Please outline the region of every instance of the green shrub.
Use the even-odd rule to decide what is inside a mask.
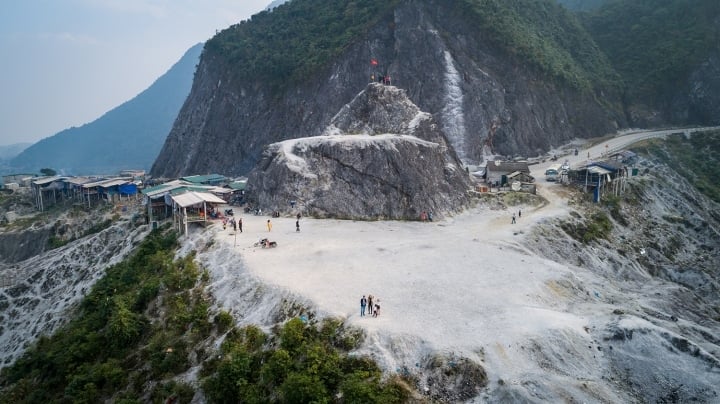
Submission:
[[[293,372],[288,375],[286,379],[280,387],[280,389],[284,402],[293,403],[330,403],[331,397],[322,381],[318,377],[302,372]]]
[[[157,403],[166,403],[168,398],[175,398],[177,403],[190,403],[195,394],[194,388],[190,384],[173,381],[169,381],[169,382],[158,384],[152,392],[151,397],[152,402]]]
[[[215,317],[214,321],[218,329],[218,332],[223,333],[231,327],[234,323],[234,319],[232,315],[227,311],[221,310]]]
[[[337,319],[326,319],[317,327],[297,319],[292,319],[276,329],[275,336],[268,337],[255,326],[230,330],[221,346],[221,352],[205,363],[201,372],[204,377],[203,387],[210,402],[334,402],[336,397],[342,397],[342,402],[373,403],[401,403],[409,397],[409,388],[394,377],[390,382],[381,382],[381,370],[370,358],[350,356],[336,344],[338,336],[344,335],[345,325]]]
[[[594,240],[603,239],[607,239],[609,236],[612,229],[612,223],[604,212],[597,212],[592,215],[582,236],[582,242],[588,243]]]

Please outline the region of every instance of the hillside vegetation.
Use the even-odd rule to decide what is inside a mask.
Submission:
[[[346,354],[362,341],[363,331],[345,328],[341,321],[326,319],[319,323],[312,318],[294,318],[267,335],[256,327],[235,328],[233,317],[225,310],[214,315],[210,310],[211,299],[204,290],[210,275],[196,264],[193,253],[178,259],[173,258],[178,246],[175,233],[162,230],[154,230],[138,247],[130,258],[109,268],[84,299],[75,318],[53,335],[41,337],[20,359],[0,372],[0,403],[95,403],[109,401],[127,404],[146,402],[162,403],[171,398],[186,404],[194,397],[199,386],[177,381],[175,377],[201,365],[201,382],[209,402],[230,403],[299,402],[330,402],[338,395],[344,396],[346,402],[369,403],[403,403],[411,391],[401,379],[381,380],[381,370],[371,359]],[[214,342],[223,337],[224,341],[217,353]]]
[[[669,136],[665,141],[654,141],[636,149],[649,157],[658,159],[672,168],[689,181],[697,189],[715,202],[720,203],[720,131],[696,134],[687,138],[682,135]]]
[[[720,13],[720,2],[716,0],[637,0],[635,1],[611,1],[593,12],[581,15],[583,22],[597,44],[609,58],[615,68],[621,75],[630,98],[652,103],[653,99],[666,93],[680,82],[684,82],[693,68],[706,58],[710,49],[717,49],[720,42],[720,25],[716,21]]]
[[[516,0],[511,2],[498,0],[463,0],[463,11],[467,11],[466,16],[476,21],[478,29],[487,34],[489,38],[503,49],[519,59],[538,68],[551,78],[568,83],[577,88],[587,89],[612,86],[618,78],[612,67],[576,18],[563,7],[551,1]]]
[[[396,0],[387,1],[371,0],[361,2],[349,0],[326,2],[318,0],[296,0],[275,8],[272,12],[262,12],[223,31],[207,42],[206,49],[220,56],[233,66],[234,75],[239,78],[266,82],[277,88],[311,75],[342,53],[353,43],[362,40],[365,33],[390,13],[400,2]],[[467,18],[506,52],[534,66],[549,77],[569,83],[578,88],[587,89],[601,85],[608,85],[616,78],[613,70],[574,16],[561,6],[549,0],[536,1],[524,0],[509,2],[497,0],[454,0],[441,5],[456,11],[458,18]]]
[[[399,0],[367,0],[362,2],[343,0],[330,2],[319,0],[290,1],[272,10],[272,12],[264,11],[223,31],[206,43],[206,50],[219,55],[233,66],[235,76],[244,80],[263,81],[276,88],[314,74],[317,70],[342,53],[349,44],[360,39],[363,33],[389,12],[397,4]]]

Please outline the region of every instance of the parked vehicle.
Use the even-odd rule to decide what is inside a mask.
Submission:
[[[553,182],[558,180],[558,177],[560,173],[561,167],[560,165],[556,165],[548,168],[545,172],[545,177],[546,181],[548,181]]]

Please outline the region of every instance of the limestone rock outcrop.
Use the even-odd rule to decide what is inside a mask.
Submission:
[[[271,144],[266,149],[257,167],[251,172],[248,182],[249,199],[262,209],[290,213],[297,211],[316,217],[330,217],[350,219],[418,219],[423,212],[432,212],[437,217],[461,210],[468,204],[469,177],[452,149],[446,143],[445,136],[430,114],[423,112],[408,99],[403,90],[375,83],[371,84],[335,116],[322,135],[289,140]],[[296,206],[293,210],[289,201],[295,201]]]

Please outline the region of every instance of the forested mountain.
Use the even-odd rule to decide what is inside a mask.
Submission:
[[[84,174],[114,173],[122,169],[149,169],[172,126],[173,122],[190,90],[195,70],[204,44],[197,44],[187,51],[181,59],[147,89],[132,99],[108,112],[94,121],[85,125],[64,130],[40,141],[26,149],[10,162],[11,170],[36,172],[45,167],[53,168],[60,173],[77,175]]]
[[[575,11],[589,11],[594,10],[606,3],[612,0],[557,0],[557,2],[561,4],[570,10]]]
[[[246,173],[258,160],[263,147],[272,142],[317,134],[339,109],[363,89],[371,77],[390,76],[390,83],[406,90],[412,102],[435,116],[463,161],[481,161],[486,153],[534,155],[571,138],[602,135],[625,125],[617,75],[573,14],[553,1],[518,0],[511,2],[496,0],[407,1],[403,0],[334,1],[294,0],[267,12],[262,12],[219,33],[207,43],[192,90],[152,170],[155,175],[172,177],[187,173],[216,171],[231,174]]]
[[[13,158],[23,151],[25,149],[31,145],[31,143],[18,143],[4,146],[0,146],[0,161],[8,160]]]
[[[631,119],[645,125],[672,123],[720,124],[720,2],[715,0],[626,0],[610,2],[593,12],[580,14],[582,20],[595,41],[622,77],[626,103]]]

